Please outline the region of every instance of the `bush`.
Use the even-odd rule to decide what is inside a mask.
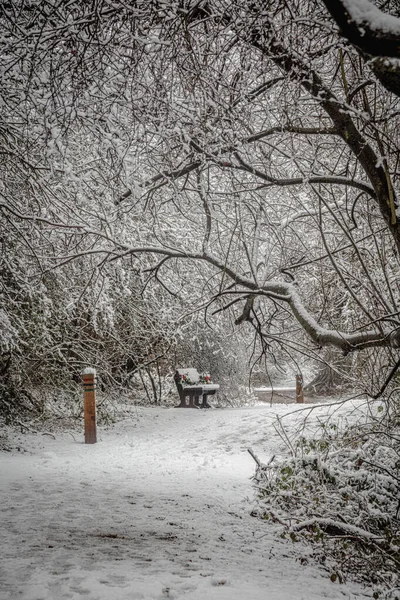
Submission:
[[[274,520],[284,525],[283,535],[294,541],[302,541],[312,545],[314,557],[327,567],[332,580],[342,582],[348,577],[374,585],[374,597],[400,598],[399,580],[400,564],[400,417],[397,403],[390,401],[375,407],[375,415],[371,414],[366,422],[341,429],[331,420],[320,424],[319,431],[312,438],[302,435],[290,446],[292,456],[258,468],[255,478],[259,488],[259,504],[257,512],[261,518]]]

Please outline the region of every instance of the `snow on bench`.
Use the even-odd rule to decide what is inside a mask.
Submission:
[[[200,375],[196,368],[178,368],[175,373],[174,379],[177,387],[180,399],[180,403],[176,408],[211,408],[207,401],[207,397],[210,395],[214,395],[220,386],[217,384],[213,384],[209,375],[207,374]],[[186,403],[186,397],[189,397],[189,404]],[[200,396],[203,398],[200,404]]]

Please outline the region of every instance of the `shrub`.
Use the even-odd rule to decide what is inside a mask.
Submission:
[[[291,457],[273,461],[269,466],[259,465],[255,476],[259,491],[259,503],[257,513],[261,518],[276,521],[284,525],[283,535],[294,541],[302,541],[312,545],[314,557],[326,566],[333,581],[343,581],[348,577],[374,585],[374,597],[400,598],[399,578],[400,566],[400,417],[397,404],[389,400],[385,405],[380,404],[363,425],[358,424],[341,428],[329,420],[319,425],[319,431],[311,437],[302,435],[291,445]]]

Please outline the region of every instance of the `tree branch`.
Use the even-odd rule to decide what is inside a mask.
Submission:
[[[332,120],[335,130],[347,145],[364,170],[374,190],[380,211],[392,234],[400,254],[400,225],[396,218],[395,209],[397,205],[395,197],[391,202],[391,193],[385,171],[372,147],[362,135],[358,129],[349,112],[347,105],[341,102],[330,89],[323,82],[321,78],[301,57],[290,52],[275,34],[273,23],[269,20],[269,16],[265,13],[263,27],[252,25],[247,31],[239,33],[264,55],[268,56],[275,64],[293,80],[298,81],[301,85],[316,101]]]
[[[228,265],[212,255],[205,253],[193,253],[177,250],[171,250],[160,247],[147,246],[131,248],[119,256],[130,254],[151,253],[182,259],[200,260],[213,266],[229,277],[236,283],[253,294],[272,298],[287,304],[298,322],[311,339],[319,346],[334,346],[347,353],[371,347],[389,347],[396,348],[400,347],[400,329],[396,328],[382,332],[373,330],[362,332],[349,333],[328,329],[320,325],[304,305],[296,288],[292,283],[269,281],[259,286],[252,280],[241,275]],[[116,259],[115,255],[112,260]]]
[[[339,27],[340,32],[352,45],[356,47],[365,58],[376,57],[368,62],[374,73],[385,88],[400,97],[400,46],[399,42],[400,36],[400,19],[386,13],[377,8],[371,1],[363,0],[353,4],[348,0],[323,0],[324,4]]]
[[[280,179],[274,178],[259,170],[245,162],[238,152],[235,152],[235,156],[241,166],[229,165],[234,168],[246,171],[271,184],[282,187],[317,183],[321,184],[323,183],[337,185],[344,185],[356,188],[365,192],[373,198],[376,199],[376,195],[374,189],[370,186],[360,181],[338,176],[315,176],[291,178],[284,178]]]
[[[400,47],[399,43],[400,31],[400,19],[385,13],[376,7],[373,3],[368,0],[360,0],[356,3],[349,2],[349,0],[323,0],[326,7],[336,22],[340,29],[340,33],[352,43],[363,51],[372,56],[384,56],[400,58]]]

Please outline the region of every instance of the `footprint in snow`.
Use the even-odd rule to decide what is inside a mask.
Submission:
[[[41,458],[43,462],[47,462],[49,461],[57,458],[57,455],[53,452],[45,452],[41,455],[40,459]]]
[[[224,578],[213,578],[211,581],[211,585],[215,587],[217,587],[225,585],[228,583],[228,580]]]

